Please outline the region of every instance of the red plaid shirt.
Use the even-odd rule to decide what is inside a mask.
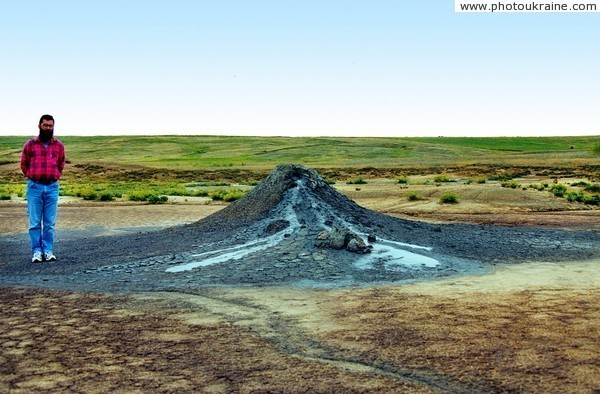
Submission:
[[[64,168],[66,159],[64,146],[62,142],[53,137],[46,148],[39,139],[39,137],[35,137],[27,142],[24,146],[21,157],[21,167],[22,171],[26,177],[37,182],[44,183],[49,183],[57,180],[60,178]]]

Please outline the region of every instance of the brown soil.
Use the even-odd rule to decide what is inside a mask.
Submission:
[[[1,310],[0,315],[0,391],[22,393],[47,391],[114,392],[440,392],[598,392],[600,388],[600,290],[600,261],[558,263],[534,263],[498,267],[492,275],[459,277],[407,285],[345,290],[298,290],[291,288],[211,288],[199,290],[197,294],[165,293],[137,294],[127,296],[9,288],[0,289]],[[600,211],[569,207],[560,210],[552,209],[555,199],[534,200],[537,195],[524,190],[512,204],[493,194],[482,184],[478,199],[463,192],[461,204],[443,207],[436,201],[441,187],[422,186],[426,201],[408,202],[397,190],[394,198],[385,187],[338,185],[360,205],[392,214],[427,220],[446,220],[539,225],[578,229],[599,229]],[[223,207],[199,204],[139,205],[61,205],[59,230],[79,230],[97,227],[100,234],[127,228],[159,227],[195,221]],[[0,234],[25,233],[26,215],[24,205],[8,202],[0,206]]]

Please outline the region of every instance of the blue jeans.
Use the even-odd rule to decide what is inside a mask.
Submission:
[[[39,252],[45,253],[53,251],[56,218],[57,214],[59,190],[58,181],[47,185],[42,184],[29,180],[27,184],[27,189],[26,193],[29,218],[29,233],[32,253]]]

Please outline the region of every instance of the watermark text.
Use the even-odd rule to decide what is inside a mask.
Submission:
[[[562,13],[600,13],[600,0],[575,0],[577,1],[564,0],[560,2],[527,1],[489,0],[481,0],[477,1],[461,0],[455,0],[455,12],[466,13]]]

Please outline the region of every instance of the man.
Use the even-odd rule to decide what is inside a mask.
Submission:
[[[26,195],[29,220],[29,234],[31,243],[32,263],[40,263],[44,260],[51,262],[56,261],[56,257],[53,253],[55,226],[58,204],[59,189],[58,180],[61,176],[64,168],[66,159],[64,146],[62,142],[54,138],[54,118],[50,115],[43,115],[38,123],[39,135],[25,143],[21,157],[21,169],[24,175],[28,178]]]

